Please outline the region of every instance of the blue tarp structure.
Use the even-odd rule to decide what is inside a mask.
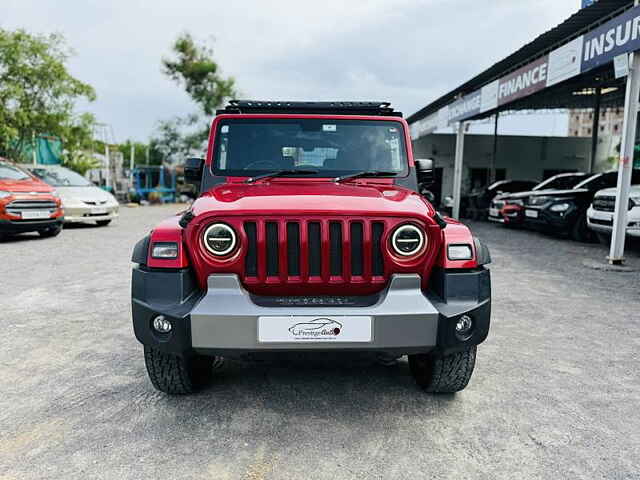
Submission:
[[[37,135],[33,142],[28,142],[23,148],[21,152],[25,162],[29,163],[33,163],[33,145],[35,142],[36,150],[36,163],[48,165],[51,164],[61,164],[62,148],[62,143],[60,139],[56,137],[44,135]]]

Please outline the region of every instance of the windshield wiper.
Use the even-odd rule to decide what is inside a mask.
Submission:
[[[245,179],[245,183],[253,183],[259,180],[281,176],[286,175],[301,175],[316,174],[320,171],[313,169],[287,169],[285,170],[280,170],[267,173]]]
[[[336,177],[332,180],[337,183],[348,180],[365,177],[371,177],[392,176],[396,176],[397,172],[385,171],[362,171],[355,173]]]

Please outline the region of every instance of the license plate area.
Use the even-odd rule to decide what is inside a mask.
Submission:
[[[96,215],[100,215],[107,214],[107,208],[105,207],[97,207],[92,209],[92,214]]]
[[[368,316],[262,316],[258,318],[258,343],[301,343],[368,343],[372,341],[372,318]]]
[[[526,209],[525,212],[525,216],[529,218],[538,218],[538,211],[534,210]]]
[[[27,211],[29,210],[25,210],[21,212],[21,218],[25,220],[38,219],[48,219],[50,216],[50,212],[47,210],[35,210]]]

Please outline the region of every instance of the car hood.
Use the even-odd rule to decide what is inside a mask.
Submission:
[[[322,215],[413,216],[433,216],[435,211],[419,194],[403,187],[389,184],[340,183],[325,181],[301,181],[282,180],[250,184],[238,183],[230,183],[218,186],[205,193],[193,203],[192,210],[195,216],[213,211],[222,215],[228,214],[291,215]]]
[[[84,202],[97,202],[101,203],[105,202],[112,203],[116,201],[112,194],[94,186],[72,187],[74,186],[60,186],[62,187],[55,187],[63,201],[76,200]]]
[[[617,194],[617,188],[608,188],[606,189],[600,190],[596,193],[596,197],[601,196],[611,196],[615,197]],[[630,191],[630,195],[635,196],[640,196],[640,185],[632,185]]]
[[[500,195],[496,197],[495,196],[495,200],[520,199],[536,196],[563,197],[574,196],[590,192],[588,189],[571,189],[563,190],[549,189],[547,190],[541,190],[524,192],[520,192],[509,194]]]
[[[48,184],[36,179],[14,180],[0,179],[0,191],[6,191],[26,193],[31,192],[37,192],[41,193],[46,192],[51,192],[55,189]]]

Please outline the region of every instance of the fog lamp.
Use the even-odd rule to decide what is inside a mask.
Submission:
[[[167,333],[171,331],[172,327],[171,323],[164,315],[159,315],[154,318],[153,322],[153,326],[156,331],[160,333]]]
[[[456,336],[461,339],[467,339],[469,336],[473,327],[473,321],[471,317],[467,315],[462,315],[457,321],[455,327]]]

